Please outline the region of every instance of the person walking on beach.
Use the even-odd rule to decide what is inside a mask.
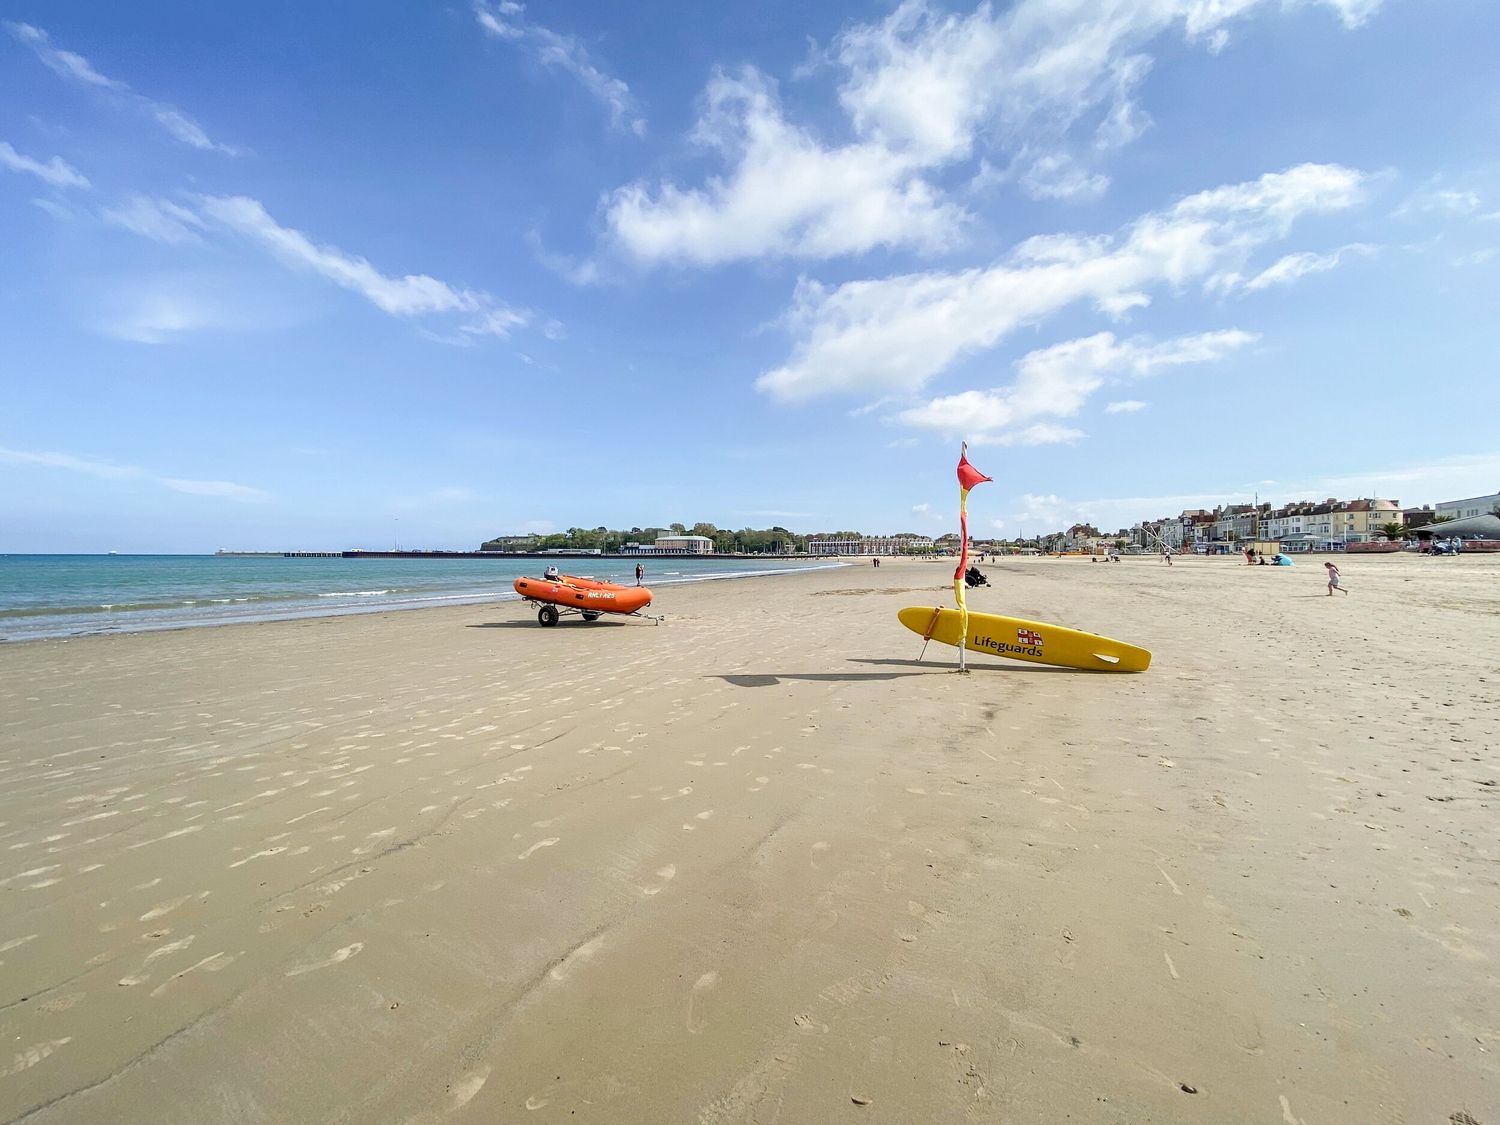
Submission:
[[[1347,596],[1347,590],[1342,588],[1340,581],[1340,574],[1336,565],[1333,562],[1329,561],[1324,564],[1326,569],[1328,580],[1328,596],[1331,597],[1336,589],[1343,593]]]
[[[642,563],[638,562],[635,568],[636,586],[641,586],[643,581],[644,573],[644,567]]]

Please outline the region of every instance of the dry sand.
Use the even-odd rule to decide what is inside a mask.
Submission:
[[[1500,558],[1348,558],[1348,597],[1326,598],[1320,565],[1249,569],[1232,560],[1017,560],[994,565],[970,605],[1086,628],[1152,647],[1156,663],[1143,676],[1086,675],[973,656],[967,678],[894,620],[901,605],[950,603],[946,564],[907,563],[660,590],[665,626],[621,621],[543,629],[516,603],[0,647],[0,1119],[42,1122],[1218,1122],[1495,1124],[1500,1119],[1499,848]]]

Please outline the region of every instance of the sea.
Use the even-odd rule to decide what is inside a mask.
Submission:
[[[549,563],[569,574],[632,585],[637,561],[646,567],[646,584],[654,590],[682,583],[767,576],[840,565],[826,560],[701,558],[673,556],[634,558],[512,558],[446,559],[183,555],[0,555],[0,642],[330,616],[489,602],[520,601],[511,584],[519,575],[540,575]]]

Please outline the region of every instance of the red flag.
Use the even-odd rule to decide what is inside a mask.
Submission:
[[[966,491],[983,482],[989,482],[993,479],[983,474],[973,467],[968,461],[965,453],[962,453],[957,468],[957,476],[961,489]]]

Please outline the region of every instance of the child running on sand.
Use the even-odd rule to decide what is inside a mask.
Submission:
[[[1329,561],[1324,564],[1327,572],[1328,582],[1328,596],[1331,597],[1336,589],[1343,593],[1347,596],[1347,590],[1342,588],[1340,584],[1340,574],[1338,568],[1333,562]]]

